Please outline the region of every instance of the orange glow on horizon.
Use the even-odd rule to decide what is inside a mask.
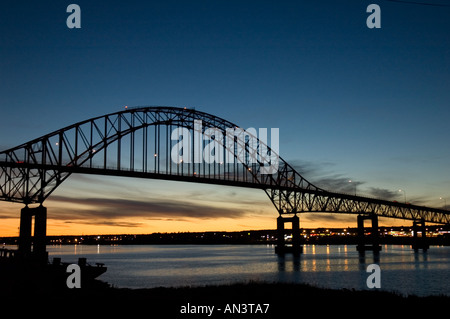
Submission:
[[[48,207],[47,235],[51,236],[64,235],[102,235],[125,234],[144,234],[157,233],[218,231],[234,231],[276,229],[276,219],[279,215],[275,213],[247,216],[236,218],[210,218],[206,219],[196,218],[161,218],[147,219],[138,217],[123,219],[116,219],[109,225],[104,221],[99,220],[85,221],[52,219],[52,210]],[[334,214],[330,219],[330,214],[315,213],[300,214],[300,228],[337,228],[356,227],[356,215],[340,215]],[[9,208],[13,207],[13,211],[17,217],[3,218],[0,224],[0,237],[15,237],[19,235],[20,215],[21,205],[13,204]],[[409,221],[384,218],[380,218],[379,223],[380,226],[406,226],[410,224]],[[4,213],[5,202],[0,205],[0,212]]]
[[[101,235],[167,233],[178,232],[234,231],[276,229],[277,211],[264,193],[257,190],[211,185],[191,185],[187,188],[177,187],[187,185],[168,181],[136,180],[127,180],[123,182],[113,178],[95,178],[84,176],[75,178],[60,187],[44,204],[47,208],[47,236],[66,235]],[[300,213],[300,228],[337,228],[356,227],[356,215],[323,213]],[[14,237],[19,235],[20,214],[23,204],[0,202],[0,237]],[[408,226],[413,222],[388,218],[379,218],[379,226]]]

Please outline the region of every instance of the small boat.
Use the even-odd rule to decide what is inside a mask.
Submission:
[[[2,249],[0,251],[0,287],[5,285],[20,286],[33,286],[60,287],[67,287],[67,277],[73,272],[68,269],[71,263],[61,262],[61,258],[57,257],[52,258],[54,259],[50,263],[47,256],[41,256],[37,257],[32,255],[27,257],[21,256],[18,250]],[[90,285],[95,279],[107,271],[107,267],[102,263],[97,263],[91,266],[84,257],[80,257],[77,264],[79,266],[80,274],[80,278],[82,286]]]

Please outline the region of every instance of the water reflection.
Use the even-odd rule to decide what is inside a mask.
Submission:
[[[380,252],[374,251],[359,251],[358,254],[360,266],[361,266],[360,269],[366,269],[366,265],[371,264],[379,264],[380,262]]]
[[[287,260],[287,255],[283,254],[279,254],[278,256],[277,254],[277,259],[278,271],[281,272],[285,272],[290,270],[285,266],[288,264],[292,264],[292,271],[297,272],[301,270],[301,255],[288,255],[289,258]]]
[[[428,255],[427,250],[414,250],[414,259],[415,263],[414,264],[416,269],[427,269],[428,267]]]
[[[330,247],[328,244],[326,250],[326,255],[328,255],[324,258],[326,258],[326,271],[331,271],[331,267],[330,252]]]
[[[421,251],[415,252],[408,246],[383,246],[382,252],[367,251],[363,254],[359,254],[354,245],[303,245],[303,254],[295,257],[291,254],[275,255],[273,246],[253,245],[170,245],[114,246],[80,245],[76,247],[72,246],[48,246],[50,258],[59,257],[64,261],[73,262],[80,256],[86,257],[90,263],[105,263],[109,270],[100,278],[116,287],[131,288],[146,288],[162,286],[205,285],[224,284],[236,282],[260,281],[277,282],[300,282],[333,288],[366,289],[367,266],[374,263],[379,264],[382,274],[382,289],[423,295],[440,293],[450,295],[450,247],[432,247],[426,252]]]
[[[293,270],[296,271],[300,271],[301,267],[301,261],[300,263],[301,255],[297,255],[293,257]]]
[[[280,272],[284,272],[286,269],[286,258],[284,254],[280,254],[276,257],[278,257],[278,271]]]

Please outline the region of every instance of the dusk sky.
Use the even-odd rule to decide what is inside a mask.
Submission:
[[[0,3],[0,151],[10,148],[82,120],[122,110],[126,106],[162,105],[195,108],[233,122],[244,128],[280,128],[280,155],[306,178],[321,188],[352,193],[374,197],[408,202],[436,207],[450,206],[450,1],[439,0],[397,1],[326,0],[316,1],[180,1],[46,1],[20,1],[5,0]],[[58,188],[44,204],[48,209],[48,234],[107,234],[228,230],[275,229],[278,214],[266,194],[260,190],[177,182],[81,175],[73,175]],[[305,214],[300,217],[301,227],[356,227],[355,215]],[[20,204],[0,202],[0,236],[18,236]],[[81,29],[68,29],[66,7],[73,2],[81,7]],[[367,5],[377,3],[381,9],[381,28],[367,28]],[[380,225],[410,225],[411,221],[380,219]]]

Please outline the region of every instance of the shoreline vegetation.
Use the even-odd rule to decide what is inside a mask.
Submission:
[[[314,316],[322,318],[327,315],[352,318],[370,315],[415,315],[425,312],[446,311],[450,300],[450,296],[442,295],[435,295],[423,297],[376,289],[358,290],[324,288],[307,284],[291,283],[249,282],[208,286],[144,288],[138,289],[114,287],[100,280],[82,284],[81,288],[70,289],[62,282],[55,286],[39,276],[17,281],[7,273],[0,271],[0,302],[4,305],[18,301],[28,305],[23,311],[34,315],[54,313],[85,316],[89,317],[127,315],[127,317],[135,315],[154,318],[173,318],[177,319],[206,318],[273,318]],[[70,245],[77,244],[92,245],[199,244],[276,244],[276,230],[259,230],[257,231],[227,232],[170,233],[160,233],[144,235],[101,235],[79,236],[47,236],[48,245]],[[344,235],[335,229],[320,229],[307,232],[302,244],[357,244],[357,237],[351,228]],[[413,237],[393,227],[390,233],[383,233],[380,237],[380,244],[412,244]],[[448,233],[444,232],[434,237],[430,232],[428,239],[430,245],[449,245]],[[198,310],[203,306],[214,306],[216,310],[210,313],[182,313],[188,306]],[[270,304],[267,313],[248,312],[251,308],[266,304]],[[17,237],[5,237],[0,239],[0,244],[17,244]],[[240,313],[223,312],[227,305],[239,309]]]
[[[416,314],[423,311],[436,311],[445,310],[450,300],[450,296],[441,295],[424,297],[412,295],[405,296],[395,292],[390,292],[377,289],[365,290],[334,289],[317,287],[306,284],[287,283],[251,282],[209,286],[187,287],[164,287],[140,289],[117,288],[96,280],[93,284],[77,289],[60,288],[56,289],[49,286],[34,287],[34,289],[19,287],[9,291],[1,289],[0,296],[4,302],[10,297],[15,296],[32,303],[50,302],[55,307],[62,309],[72,309],[86,315],[105,315],[131,311],[135,312],[142,311],[146,314],[159,314],[156,318],[280,318],[287,316],[303,317],[299,314],[304,312],[321,317],[326,314],[348,317],[359,317],[372,313],[391,315],[396,313],[401,314]],[[213,306],[217,310],[209,316],[205,314],[182,313],[183,307],[202,306]],[[256,305],[266,305],[269,304],[267,313],[255,313]],[[230,310],[235,305],[235,309],[241,309],[241,313],[224,312],[228,304]],[[254,310],[250,314],[250,307]]]

